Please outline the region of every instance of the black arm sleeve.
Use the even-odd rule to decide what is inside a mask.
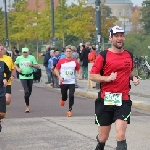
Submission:
[[[6,79],[8,81],[9,80],[11,76],[11,72],[5,62],[4,63],[4,72],[6,75],[7,76],[3,78]]]

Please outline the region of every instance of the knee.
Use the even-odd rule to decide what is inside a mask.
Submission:
[[[9,95],[7,96],[6,94],[6,105],[9,105],[11,102],[11,95]]]
[[[29,97],[29,92],[25,92],[25,97]]]
[[[5,115],[5,113],[0,113],[0,119],[3,119]]]
[[[101,143],[105,143],[108,139],[108,136],[106,135],[100,135],[99,134],[98,139]]]
[[[6,105],[10,105],[11,101],[12,100],[6,100]]]

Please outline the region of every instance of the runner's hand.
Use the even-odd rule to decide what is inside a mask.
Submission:
[[[10,79],[13,83],[15,77],[13,75],[12,77],[11,75]]]
[[[116,79],[117,75],[117,72],[112,72],[110,76],[107,77],[106,82],[110,82]]]
[[[63,82],[64,80],[64,78],[60,76],[59,78],[60,82]]]
[[[4,87],[6,87],[8,83],[6,79],[3,79],[3,83]]]
[[[140,82],[139,79],[137,77],[133,76],[133,83],[136,87]]]
[[[28,64],[27,62],[28,66],[33,67],[33,64],[29,63]]]
[[[19,67],[18,69],[16,69],[20,74],[22,71]]]

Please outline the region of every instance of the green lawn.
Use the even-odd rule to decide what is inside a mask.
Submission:
[[[43,64],[43,60],[44,58],[45,57],[41,56],[39,57],[38,58],[38,64]],[[36,60],[37,58],[37,53],[36,52],[32,52],[32,55],[35,56]]]

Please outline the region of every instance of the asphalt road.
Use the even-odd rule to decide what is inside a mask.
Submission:
[[[24,92],[20,82],[16,81],[15,81],[12,86],[12,101],[11,105],[8,109],[8,114],[7,118],[23,118],[42,117],[52,117],[56,116],[61,117],[65,116],[69,106],[68,101],[66,103],[64,107],[59,106],[59,101],[61,97],[60,91],[58,90],[46,87],[43,85],[44,86],[39,85],[43,83],[34,83],[33,91],[30,100],[30,104],[31,110],[30,114],[28,114],[24,113],[25,107],[24,96]],[[78,96],[75,96],[75,104],[73,107],[73,116],[93,116],[94,118],[94,109],[95,103],[94,105],[94,100],[89,99]],[[133,116],[138,116],[149,115],[149,112],[147,115],[146,111],[142,111],[135,109],[131,109],[133,110],[132,113]]]

